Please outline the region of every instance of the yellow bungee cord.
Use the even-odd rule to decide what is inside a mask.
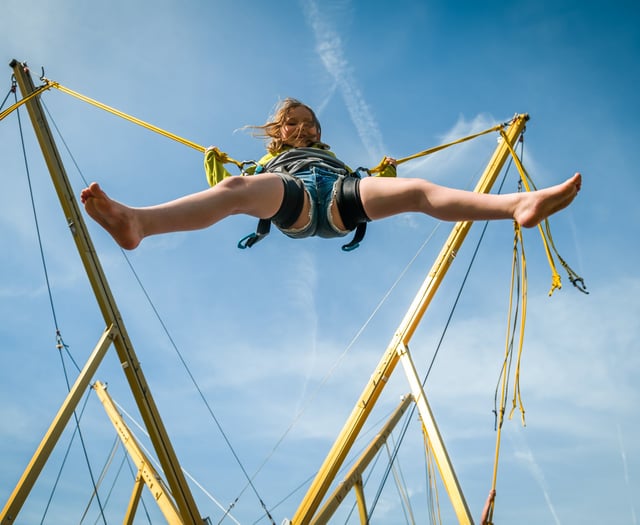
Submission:
[[[27,96],[17,102],[0,113],[0,122],[7,116],[15,110],[33,98],[39,95],[51,86],[43,85],[36,89],[31,93]]]

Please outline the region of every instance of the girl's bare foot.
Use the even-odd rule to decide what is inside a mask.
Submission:
[[[518,203],[514,212],[514,218],[521,226],[529,228],[537,225],[546,218],[569,205],[576,196],[581,186],[581,174],[578,173],[561,184],[529,193],[521,193],[522,200]]]
[[[107,231],[122,248],[130,250],[136,248],[143,238],[140,227],[133,209],[109,198],[97,183],[93,182],[81,192],[81,202],[84,204],[86,212]]]

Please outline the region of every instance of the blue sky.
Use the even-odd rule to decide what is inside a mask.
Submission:
[[[498,523],[638,523],[640,482],[639,352],[640,279],[637,270],[640,185],[636,166],[640,40],[638,8],[633,2],[441,2],[400,0],[393,2],[285,0],[276,7],[257,1],[178,2],[174,0],[99,3],[4,0],[0,20],[0,49],[6,63],[4,96],[11,84],[10,59],[17,58],[66,86],[203,145],[214,144],[238,159],[259,158],[263,145],[240,128],[264,122],[279,99],[293,95],[317,109],[326,143],[351,166],[375,166],[385,153],[399,158],[504,121],[516,113],[529,113],[523,161],[539,187],[555,183],[580,170],[584,175],[583,189],[574,205],[550,221],[557,248],[588,286],[589,296],[574,290],[563,273],[564,288],[549,298],[550,274],[537,231],[525,232],[529,281],[529,312],[521,381],[527,427],[515,417],[504,426],[494,521]],[[127,257],[246,470],[277,523],[293,513],[435,259],[451,227],[423,216],[402,216],[372,224],[361,248],[347,255],[339,251],[340,241],[287,239],[276,231],[250,251],[237,250],[236,241],[254,229],[256,220],[238,216],[206,231],[150,238]],[[4,247],[0,255],[0,463],[0,500],[4,505],[65,395],[66,387],[35,226],[15,113],[0,123],[3,190],[0,196],[0,226]],[[513,226],[507,222],[490,224],[427,382],[427,394],[467,500],[477,519],[491,482],[494,448],[493,397],[504,349]],[[259,503],[196,390],[122,253],[98,226],[87,223],[145,373],[203,514],[218,524],[223,513],[209,495],[225,507],[241,495],[225,523],[266,523]],[[114,197],[136,205],[154,204],[206,187],[200,154],[52,90],[42,97],[73,157],[63,151],[70,179],[79,194],[85,180],[98,180]],[[57,325],[76,362],[83,364],[104,328],[26,116],[22,113],[30,174]],[[476,224],[411,344],[419,374],[426,374],[483,227]],[[494,135],[403,166],[399,176],[418,176],[456,187],[472,188],[496,145]],[[79,523],[91,495],[90,479],[76,438],[44,523]],[[398,461],[418,523],[428,523],[421,433],[414,415]],[[100,474],[116,435],[93,393],[80,422],[93,472]],[[22,511],[20,523],[40,523],[72,433],[68,428]],[[120,448],[100,490],[102,500],[115,484],[105,512],[107,522],[120,523],[133,482],[127,467],[115,477],[125,455]],[[98,372],[144,444],[135,409],[113,351]],[[407,523],[391,479],[381,492],[372,523]],[[366,439],[409,388],[399,368],[369,422]],[[374,501],[386,458],[384,452],[367,487],[367,501]],[[453,522],[451,506],[441,489],[442,522]],[[356,523],[349,501],[335,522]],[[83,522],[102,522],[94,502]],[[518,184],[512,170],[504,189],[513,192]],[[158,514],[150,497],[146,503],[154,523]],[[141,511],[136,524],[149,522]]]

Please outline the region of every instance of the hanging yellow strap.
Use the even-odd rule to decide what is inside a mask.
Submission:
[[[204,153],[206,148],[191,141],[146,122],[81,94],[63,86],[57,82],[44,78],[42,79],[47,87],[53,87],[65,93],[73,96],[83,101],[147,129],[190,147]],[[215,149],[216,155],[223,163],[233,163],[242,169],[243,163],[232,158],[219,150]]]
[[[546,226],[545,230],[540,223],[538,227],[542,237],[543,243],[547,257],[552,273],[552,284],[548,295],[552,295],[555,289],[560,289],[562,286],[560,276],[557,271],[554,260],[549,247],[549,243],[547,237],[548,232],[550,236],[550,230],[548,226],[548,221],[546,218],[543,222]],[[503,130],[499,131],[513,158],[521,177],[521,179],[526,191],[531,191],[531,188],[536,189],[533,182],[524,168],[517,154],[512,146],[509,142],[506,135]]]
[[[528,287],[526,257],[525,253],[521,227],[515,222],[514,255],[513,266],[517,265],[517,259],[518,245],[520,250],[520,260],[521,264],[520,271],[520,282],[521,306],[520,327],[518,345],[518,350],[514,374],[514,378],[512,408],[508,418],[511,419],[515,410],[517,405],[519,406],[523,426],[526,426],[524,405],[522,401],[520,387],[520,369],[522,353],[524,345],[524,337],[526,324]]]
[[[396,161],[398,165],[414,159],[429,155],[436,152],[461,143],[474,139],[483,135],[498,131],[502,131],[504,127],[504,123],[475,134],[458,139],[454,141],[431,148],[403,158],[399,159]],[[371,173],[380,173],[388,164],[386,157],[376,166],[368,171]]]
[[[571,283],[583,293],[588,294],[583,278],[576,273],[560,255],[553,241],[549,222],[546,218],[538,227],[543,239],[543,242],[552,271],[552,286],[549,292],[551,296],[556,288],[561,288],[561,280],[556,270],[555,265],[549,247],[550,246],[558,260],[565,270]],[[535,190],[535,186],[530,176],[528,175],[514,149],[507,139],[503,130],[499,130],[508,147],[516,165],[526,190],[531,191],[530,186]]]
[[[509,310],[505,348],[505,355],[502,367],[502,382],[500,400],[500,405],[497,411],[495,455],[491,490],[495,492],[497,483],[497,475],[501,442],[501,434],[504,418],[508,384],[509,365],[513,352],[512,342],[513,336],[511,331],[514,308],[514,299],[517,280],[518,259],[521,261],[520,270],[520,295],[521,313],[517,355],[514,375],[512,408],[509,415],[510,420],[517,405],[519,407],[523,426],[526,426],[524,405],[521,397],[520,384],[520,370],[524,339],[527,309],[527,283],[526,260],[521,228],[514,220],[514,239],[510,293]],[[493,499],[488,505],[486,525],[492,525],[495,501]],[[520,258],[518,253],[520,248]]]
[[[28,95],[5,110],[0,113],[0,122],[7,116],[15,110],[33,98],[49,88],[51,86],[45,85],[39,87],[32,92]]]

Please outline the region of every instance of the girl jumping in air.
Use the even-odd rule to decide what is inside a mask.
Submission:
[[[257,164],[255,171],[258,175],[249,177],[231,176],[224,168],[214,148],[209,148],[205,155],[205,167],[211,188],[163,204],[146,207],[131,207],[110,198],[95,182],[81,192],[81,200],[88,214],[109,232],[122,249],[135,249],[146,236],[172,232],[204,229],[231,215],[244,214],[270,221],[287,236],[301,238],[315,235],[323,237],[342,237],[367,222],[407,212],[420,212],[445,221],[513,219],[524,227],[533,227],[552,214],[568,206],[581,188],[581,176],[578,172],[561,184],[536,191],[498,195],[478,193],[441,186],[419,178],[395,178],[395,159],[388,158],[381,176],[359,178],[321,142],[321,126],[313,110],[299,101],[289,98],[282,102],[269,122],[257,128],[261,136],[270,139],[267,148],[268,152]]]

